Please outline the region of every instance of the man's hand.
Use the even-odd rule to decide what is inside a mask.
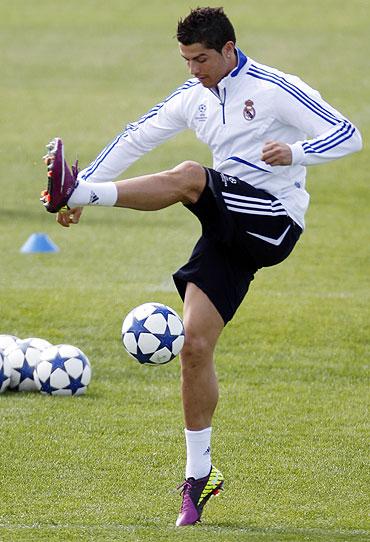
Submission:
[[[262,150],[262,155],[261,160],[267,164],[271,166],[286,166],[292,164],[292,153],[290,148],[287,144],[275,141],[267,141],[264,146]]]
[[[72,224],[76,224],[79,222],[82,212],[83,208],[81,207],[76,207],[76,208],[60,210],[57,214],[57,215],[56,219],[59,224],[64,227],[69,227],[71,223]]]

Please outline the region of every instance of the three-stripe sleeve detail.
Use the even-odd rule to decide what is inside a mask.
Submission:
[[[166,103],[184,91],[192,88],[201,82],[194,80],[189,80],[178,88],[164,100],[153,107],[135,123],[129,123],[123,132],[119,134],[112,142],[105,147],[94,161],[90,165],[82,177],[86,180],[90,177],[107,157],[119,142],[123,138],[127,137],[130,131],[135,131],[144,123],[149,119],[157,115],[160,110]]]
[[[321,138],[316,139],[313,143],[305,141],[302,146],[306,154],[311,154],[315,153],[318,154],[323,153],[329,150],[342,143],[348,139],[351,138],[355,131],[355,127],[349,122],[344,120],[339,128],[333,133],[329,136],[325,138],[319,139]]]
[[[275,84],[291,95],[309,109],[332,125],[338,124],[342,119],[337,118],[332,112],[319,103],[298,87],[283,77],[279,75],[256,66],[257,65],[252,64],[247,74],[253,77],[271,82],[271,83]]]
[[[252,64],[247,74],[253,77],[271,82],[275,84],[295,98],[307,108],[333,126],[338,126],[338,129],[325,138],[318,138],[313,143],[305,141],[302,145],[303,149],[306,154],[322,154],[341,144],[345,141],[353,136],[355,132],[355,127],[347,120],[337,116],[322,104],[318,102],[297,86],[290,82],[284,77],[268,70]]]
[[[110,153],[121,139],[122,133],[120,133],[113,141],[104,148],[98,156],[90,165],[86,170],[86,171],[83,176],[83,179],[86,180],[94,173],[97,168],[104,160]]]
[[[158,112],[166,103],[185,90],[192,88],[201,82],[194,80],[189,80],[178,88],[164,100],[156,105],[140,118],[136,123],[128,125],[128,129],[137,129],[138,126],[154,116],[156,116]]]

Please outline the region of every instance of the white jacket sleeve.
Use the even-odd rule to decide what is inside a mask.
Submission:
[[[182,101],[181,90],[178,89],[163,101],[156,105],[136,122],[128,124],[123,133],[119,134],[111,143],[107,145],[90,165],[79,173],[79,179],[94,182],[100,182],[113,181],[134,162],[140,157],[177,133],[187,128],[187,124],[181,113],[182,109]]]
[[[290,144],[292,152],[292,165],[316,165],[340,158],[348,154],[361,150],[362,146],[362,140],[359,130],[347,119],[343,115],[322,99],[319,93],[297,78],[291,77],[292,81],[289,93],[279,91],[279,112],[280,120],[297,128],[308,139],[303,139]]]

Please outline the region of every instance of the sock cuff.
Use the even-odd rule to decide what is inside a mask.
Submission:
[[[68,201],[68,204],[70,208],[81,206],[91,205],[114,206],[117,201],[118,196],[117,187],[114,182],[98,183],[93,183],[85,181],[80,181]]]
[[[198,442],[202,441],[209,436],[210,437],[212,431],[212,427],[209,427],[199,431],[192,431],[185,428],[185,436],[188,441],[194,442]]]

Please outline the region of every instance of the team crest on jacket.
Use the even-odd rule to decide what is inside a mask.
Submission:
[[[243,115],[245,119],[245,120],[250,121],[254,119],[256,115],[256,112],[254,106],[253,108],[254,102],[250,99],[249,99],[245,101],[245,106],[243,110]]]

